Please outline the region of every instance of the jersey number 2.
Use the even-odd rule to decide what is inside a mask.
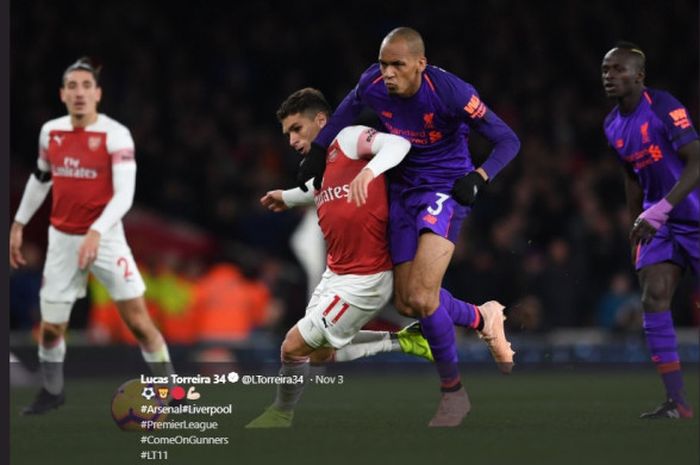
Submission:
[[[120,257],[117,261],[117,266],[120,267],[123,265],[124,269],[124,273],[123,278],[127,279],[132,276],[133,272],[131,271],[129,267],[129,263],[125,257]]]
[[[439,215],[442,210],[443,206],[443,203],[451,196],[441,193],[435,193],[438,198],[435,203],[435,208],[431,207],[433,206],[427,208],[428,213],[432,214],[431,215],[435,216]]]

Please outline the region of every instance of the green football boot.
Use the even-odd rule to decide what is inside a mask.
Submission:
[[[423,335],[421,329],[420,322],[415,321],[398,332],[396,334],[402,352],[424,358],[432,362],[434,361],[432,353],[427,340]]]

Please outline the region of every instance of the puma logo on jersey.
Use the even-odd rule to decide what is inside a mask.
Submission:
[[[56,144],[60,146],[62,143],[64,136],[56,134],[54,135],[53,135],[52,139]]]

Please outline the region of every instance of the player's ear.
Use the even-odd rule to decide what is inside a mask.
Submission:
[[[99,86],[97,86],[95,90],[96,90],[96,103],[99,103],[101,100],[102,92],[102,88]]]
[[[324,112],[321,112],[317,113],[314,119],[314,122],[321,128],[322,128],[327,124],[328,120],[328,115]]]
[[[427,59],[425,56],[421,56],[418,60],[418,63],[420,71],[423,72],[425,69],[427,65]]]
[[[61,87],[59,90],[59,92],[60,98],[63,103],[66,103],[65,92],[65,87]]]
[[[645,77],[645,71],[642,69],[637,72],[637,75],[635,81],[637,83],[643,84]]]

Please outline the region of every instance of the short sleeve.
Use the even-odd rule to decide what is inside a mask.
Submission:
[[[666,136],[671,143],[674,149],[677,150],[688,143],[698,139],[698,135],[694,127],[687,110],[677,99],[667,92],[655,92],[652,98],[652,109],[656,116],[661,120]]]

